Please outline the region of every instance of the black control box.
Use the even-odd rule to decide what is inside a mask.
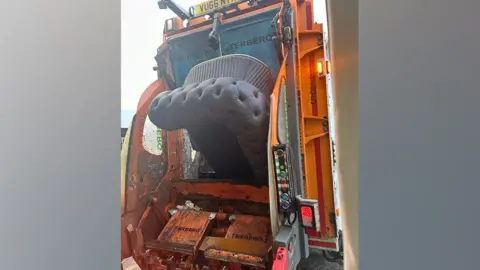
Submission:
[[[293,211],[295,207],[295,203],[293,194],[290,170],[289,157],[289,153],[288,148],[284,145],[278,145],[273,147],[274,168],[275,172],[275,179],[277,186],[278,203],[278,207],[280,212],[289,212]]]

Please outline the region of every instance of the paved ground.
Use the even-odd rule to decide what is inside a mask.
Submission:
[[[310,256],[308,259],[304,260],[298,265],[297,270],[343,270],[343,266],[337,263],[334,263],[326,261],[321,252],[311,252]]]

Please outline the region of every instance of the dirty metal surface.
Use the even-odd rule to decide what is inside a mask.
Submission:
[[[225,238],[241,239],[259,242],[267,243],[271,242],[270,232],[269,227],[269,223],[267,223],[265,218],[253,216],[241,215],[235,215],[232,223],[229,227],[226,234]]]
[[[183,150],[184,154],[183,153],[184,161],[183,165],[184,167],[184,179],[193,179],[198,178],[199,174],[199,161],[197,157],[198,153],[193,149],[189,136],[188,131],[184,129],[182,130],[183,132],[184,146]]]
[[[227,180],[220,180],[216,179],[212,180],[208,179],[203,180],[195,180],[173,180],[172,183],[173,187],[180,193],[186,196],[195,194],[207,196],[210,196],[221,199],[238,200],[260,203],[269,203],[268,191],[268,187],[256,187],[249,185],[244,185],[234,184]]]
[[[334,262],[330,262],[326,260],[321,251],[315,250],[311,250],[309,258],[301,260],[299,265],[297,266],[297,270],[344,270],[344,269],[343,265]]]
[[[212,260],[217,260],[226,262],[237,263],[258,267],[265,268],[266,260],[270,245],[266,243],[242,239],[214,237],[206,237],[200,247],[200,251],[203,251],[206,258]]]
[[[184,256],[177,254],[165,254],[158,256],[160,254],[153,254],[150,250],[147,254],[147,267],[141,270],[190,270],[195,269],[195,265],[193,262],[193,257],[185,255]]]
[[[192,255],[194,255],[208,229],[210,229],[213,221],[211,218],[211,213],[191,210],[181,210],[174,214],[158,237],[156,241],[152,241],[147,244],[149,248],[154,249],[182,253]]]

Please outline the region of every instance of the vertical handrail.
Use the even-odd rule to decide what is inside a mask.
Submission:
[[[280,225],[278,212],[277,193],[277,189],[275,179],[275,174],[274,169],[272,147],[275,145],[279,144],[278,135],[278,102],[279,102],[281,93],[280,92],[282,81],[285,81],[286,75],[286,65],[287,57],[284,57],[274,88],[270,97],[270,113],[269,136],[267,148],[268,162],[269,188],[270,207],[271,229],[274,236],[279,231],[279,225]]]

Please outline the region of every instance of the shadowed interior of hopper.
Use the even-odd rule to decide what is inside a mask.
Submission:
[[[279,54],[276,48],[276,30],[273,21],[278,10],[274,9],[220,25],[219,29],[220,49],[214,50],[208,46],[208,35],[212,29],[192,33],[169,40],[170,48],[169,54],[172,72],[176,87],[160,94],[153,100],[149,110],[149,117],[156,126],[165,130],[175,130],[182,129],[187,139],[185,145],[189,153],[193,150],[197,153],[195,158],[186,157],[184,167],[195,167],[196,173],[185,178],[206,178],[231,179],[239,183],[265,186],[268,182],[267,157],[267,148],[270,106],[270,98],[280,66]]]

